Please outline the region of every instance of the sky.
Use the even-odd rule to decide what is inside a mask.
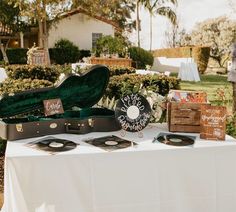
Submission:
[[[210,18],[215,18],[224,15],[226,15],[231,18],[236,19],[236,15],[231,8],[228,0],[178,0],[177,15],[180,20],[180,26],[185,28],[187,31],[191,31],[191,30],[197,22],[200,22]],[[164,34],[170,24],[166,18],[156,15],[153,20],[153,48],[151,49],[164,48],[165,46],[165,38]],[[140,13],[141,23],[141,30],[140,34],[141,38],[141,47],[149,50],[150,41],[149,37],[150,33],[149,20],[149,15],[147,11],[141,8],[141,15]],[[131,34],[131,41],[135,43],[137,39],[136,38],[136,33]]]

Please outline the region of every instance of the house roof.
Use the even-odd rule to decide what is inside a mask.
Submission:
[[[121,29],[118,24],[113,21],[108,19],[104,17],[89,13],[89,12],[79,7],[77,8],[62,14],[62,15],[59,17],[64,18],[71,16],[75,14],[81,13],[96,19],[108,24],[112,25],[112,26],[117,29],[115,30],[121,31]]]

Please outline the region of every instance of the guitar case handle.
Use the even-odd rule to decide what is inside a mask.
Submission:
[[[75,134],[82,134],[87,133],[92,131],[94,126],[94,119],[90,118],[87,120],[87,124],[86,122],[82,123],[78,123],[77,126],[78,127],[72,127],[70,123],[66,123],[65,125],[67,134],[68,133]]]

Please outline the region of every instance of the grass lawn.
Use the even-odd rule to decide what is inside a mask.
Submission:
[[[232,87],[231,83],[227,81],[227,76],[219,75],[203,75],[201,77],[201,82],[197,82],[181,81],[180,84],[182,90],[204,91],[208,94],[208,99],[212,104],[217,105],[223,105],[227,106],[229,112],[233,111],[232,110]]]

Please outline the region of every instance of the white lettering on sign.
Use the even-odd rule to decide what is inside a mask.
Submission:
[[[141,131],[147,124],[148,123],[151,116],[151,112],[149,104],[148,103],[149,108],[145,108],[145,106],[143,103],[143,97],[138,94],[131,94],[121,99],[122,105],[121,109],[120,109],[124,114],[121,115],[117,117],[117,118],[121,125],[124,130],[133,131]],[[135,109],[136,110],[132,113],[131,109]],[[136,109],[140,111],[137,113]]]
[[[219,124],[217,123],[222,122],[226,119],[226,115],[225,115],[221,117],[216,117],[215,114],[211,114],[210,116],[206,115],[202,115],[202,117],[201,117],[203,121],[208,121],[206,122],[214,123]]]
[[[51,111],[51,112],[56,114],[57,113],[60,111],[61,107],[61,104],[58,99],[57,102],[53,103],[47,102],[46,105],[46,110]]]

